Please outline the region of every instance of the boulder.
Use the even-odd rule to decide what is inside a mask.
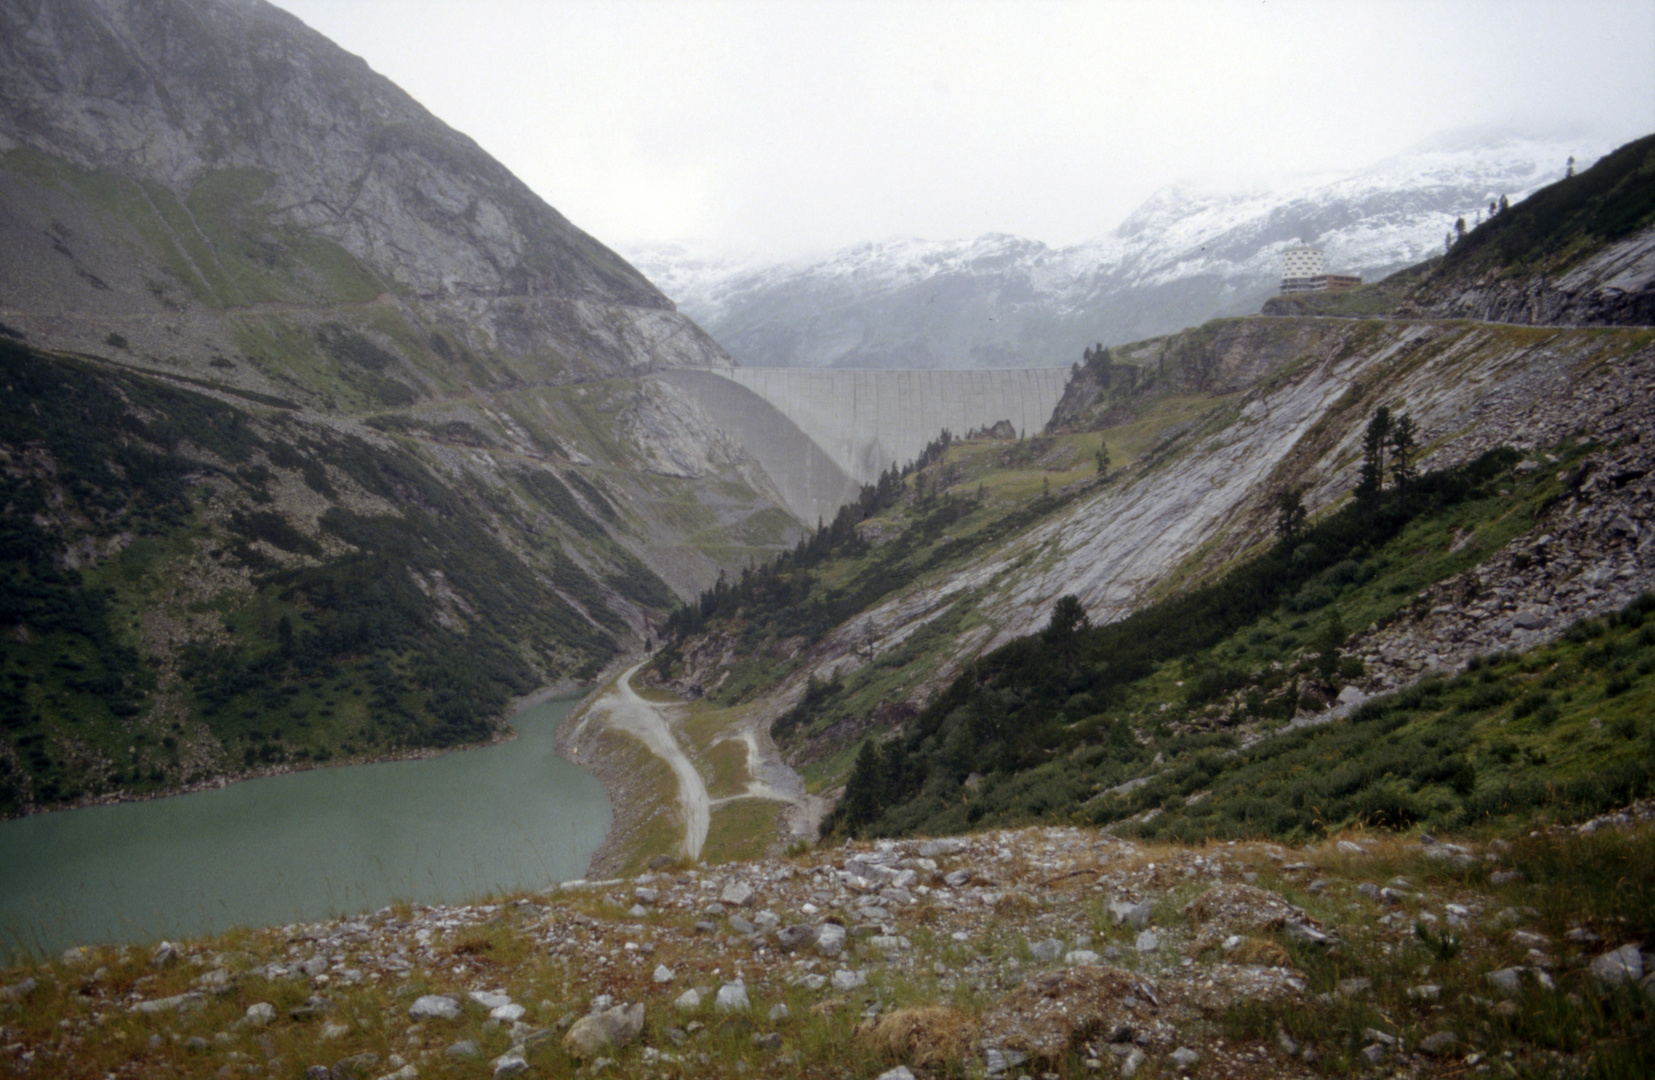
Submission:
[[[722,985],[717,994],[714,1005],[715,1009],[720,1013],[746,1012],[750,1010],[750,1000],[744,983],[740,980]]]
[[[720,900],[725,904],[738,907],[750,907],[756,902],[757,894],[752,888],[744,882],[737,881],[727,885],[720,894]]]
[[[799,923],[782,928],[776,932],[776,943],[785,950],[792,951],[804,948],[814,944],[817,939],[817,931],[813,928]]]
[[[430,1019],[457,1020],[461,1015],[461,1005],[454,997],[446,995],[422,995],[409,1008],[409,1017],[417,1022]]]
[[[1453,1055],[1458,1048],[1460,1041],[1456,1033],[1449,1031],[1441,1031],[1423,1038],[1418,1045],[1419,1051],[1435,1056],[1443,1057]]]
[[[1153,905],[1151,901],[1146,900],[1138,902],[1118,901],[1110,903],[1109,909],[1117,925],[1128,925],[1136,929],[1141,929],[1149,925],[1153,912]]]
[[[864,972],[841,969],[834,972],[831,981],[834,990],[841,993],[856,989],[866,984],[866,976]]]
[[[1030,947],[1030,951],[1035,961],[1039,963],[1051,963],[1062,957],[1065,951],[1065,943],[1058,938],[1051,938],[1036,943]]]
[[[1595,958],[1590,965],[1590,973],[1595,983],[1602,988],[1609,989],[1625,983],[1638,983],[1644,976],[1643,960],[1638,946],[1630,944]]]
[[[562,1044],[565,1051],[578,1060],[587,1061],[613,1050],[623,1047],[638,1037],[643,1029],[645,1017],[644,1004],[618,1005],[580,1018],[563,1037]]]
[[[817,953],[828,958],[838,957],[843,951],[847,936],[845,928],[837,923],[823,923],[817,928],[815,946]]]

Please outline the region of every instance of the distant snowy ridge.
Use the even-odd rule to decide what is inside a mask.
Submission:
[[[1123,343],[1199,324],[1210,317],[1253,312],[1278,287],[1282,250],[1303,242],[1325,249],[1329,270],[1374,279],[1438,253],[1458,216],[1471,223],[1503,194],[1514,202],[1562,177],[1571,154],[1582,169],[1611,147],[1603,140],[1505,136],[1420,149],[1350,173],[1299,178],[1278,190],[1211,192],[1170,186],[1157,192],[1106,237],[1064,248],[999,233],[961,241],[902,240],[858,245],[821,258],[760,262],[701,257],[683,243],[628,249],[623,254],[746,366],[925,367],[1046,366],[1074,361],[1088,342]]]

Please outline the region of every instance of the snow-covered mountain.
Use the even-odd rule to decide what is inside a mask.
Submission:
[[[1329,269],[1373,280],[1439,252],[1457,216],[1472,224],[1502,194],[1514,201],[1562,177],[1571,154],[1583,169],[1612,145],[1587,135],[1539,138],[1508,135],[1441,140],[1352,173],[1306,177],[1276,190],[1208,192],[1172,187],[1157,192],[1106,237],[1063,249],[1000,233],[963,241],[905,240],[852,247],[821,259],[758,264],[702,257],[684,243],[625,250],[627,257],[745,366],[946,367],[1054,366],[1075,361],[1089,342],[1122,343],[1181,329],[1215,316],[1253,312],[1278,288],[1282,250],[1303,242],[1325,249]]]

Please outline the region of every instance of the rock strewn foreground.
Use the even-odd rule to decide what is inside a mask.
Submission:
[[[1513,847],[1353,837],[1298,850],[1266,843],[1149,848],[1086,830],[1047,828],[938,840],[851,845],[798,860],[665,870],[628,880],[577,882],[499,903],[406,909],[150,949],[76,949],[56,962],[9,974],[0,988],[0,1060],[13,1075],[360,1077],[547,1075],[923,1075],[1316,1076],[1366,1062],[1411,1074],[1482,1072],[1490,1060],[1564,1064],[1511,1030],[1523,1014],[1561,994],[1578,1007],[1618,988],[1642,1002],[1655,960],[1607,924],[1558,927],[1541,888],[1511,868]],[[1633,810],[1582,831],[1648,836],[1650,814]],[[1583,843],[1575,830],[1522,843]]]

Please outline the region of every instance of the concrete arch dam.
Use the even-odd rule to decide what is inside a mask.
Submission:
[[[970,370],[856,370],[738,367],[713,369],[674,369],[659,373],[707,409],[715,421],[748,449],[770,476],[794,514],[808,524],[830,517],[865,484],[892,465],[910,462],[945,428],[958,437],[1006,419],[1021,434],[1042,431],[1070,378],[1069,368]]]

